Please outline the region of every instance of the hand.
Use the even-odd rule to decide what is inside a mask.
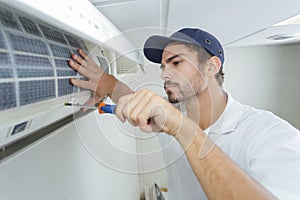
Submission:
[[[120,98],[117,104],[116,114],[121,121],[124,122],[127,120],[134,126],[139,126],[142,131],[147,132],[157,132],[161,131],[165,132],[170,135],[176,135],[180,130],[182,119],[182,113],[172,105],[168,102],[156,94],[149,90],[143,90]]]
[[[117,81],[114,77],[110,75],[105,73],[103,69],[102,69],[91,59],[88,56],[85,52],[80,49],[78,49],[79,56],[75,54],[71,54],[72,60],[69,60],[69,65],[75,70],[87,78],[89,79],[87,80],[71,79],[71,83],[76,86],[93,91],[93,93],[91,97],[85,104],[86,105],[94,105],[106,96],[111,94],[114,86],[115,85]]]

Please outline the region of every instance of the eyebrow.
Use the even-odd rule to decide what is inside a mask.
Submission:
[[[181,56],[181,55],[185,55],[182,53],[181,54],[177,54],[167,59],[166,58],[166,63],[169,63],[174,59]],[[165,67],[163,66],[165,65],[161,64],[160,68]]]

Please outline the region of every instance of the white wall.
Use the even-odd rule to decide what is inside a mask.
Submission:
[[[17,200],[21,199],[28,200],[90,200],[113,199],[132,200],[139,199],[139,185],[137,173],[131,172],[137,172],[136,147],[135,141],[120,136],[117,140],[108,139],[108,135],[120,135],[116,128],[108,127],[107,125],[108,121],[113,121],[112,116],[100,116],[94,112],[82,119],[76,119],[68,125],[56,131],[9,158],[0,162],[0,199],[7,200]],[[121,145],[126,146],[127,150],[133,152],[134,156],[118,151]],[[104,124],[107,124],[104,129],[99,128]],[[110,128],[110,132],[106,130]]]
[[[300,94],[300,88],[299,90],[300,81],[299,77],[300,73],[300,44],[290,44],[288,45],[252,47],[228,49],[225,50],[225,82],[224,86],[232,95],[236,99],[245,104],[248,104],[258,108],[269,110],[273,112],[288,121],[299,129],[300,127],[300,108],[299,104]]]

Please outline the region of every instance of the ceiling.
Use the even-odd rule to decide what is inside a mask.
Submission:
[[[183,27],[199,27],[212,33],[219,38],[221,42],[227,48],[231,47],[257,45],[280,44],[285,43],[298,42],[300,39],[272,40],[267,38],[271,36],[284,33],[289,34],[296,33],[300,33],[300,24],[280,26],[271,26],[296,15],[300,14],[300,5],[299,0],[253,0],[249,1],[241,0],[216,0],[212,1],[196,0],[90,0],[91,3],[115,25],[121,32],[125,34],[128,38],[137,48],[141,48],[145,40],[149,35],[156,34],[168,34]]]

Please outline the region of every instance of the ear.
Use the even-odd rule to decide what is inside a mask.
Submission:
[[[212,56],[209,61],[209,65],[207,69],[207,75],[212,77],[213,76],[218,73],[220,69],[222,64],[221,65],[221,60],[216,56]]]

